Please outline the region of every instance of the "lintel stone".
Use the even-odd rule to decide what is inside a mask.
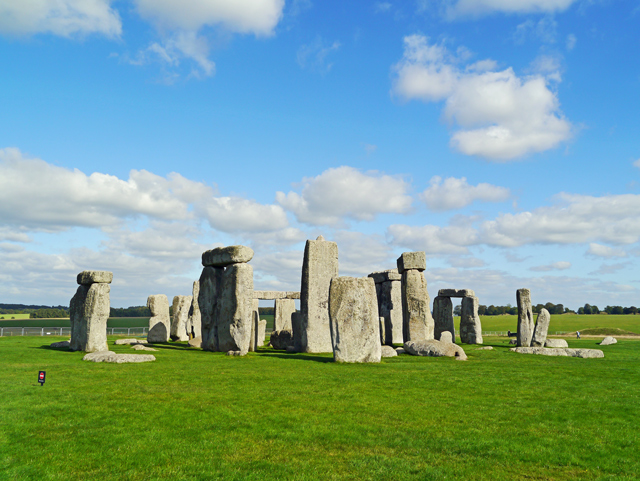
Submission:
[[[401,255],[397,260],[398,273],[402,274],[405,270],[415,270],[422,271],[426,270],[426,255],[424,251],[418,251],[414,252],[406,252]]]
[[[300,299],[300,292],[292,291],[263,291],[253,290],[253,299],[267,300],[286,299]]]
[[[474,291],[470,289],[440,289],[438,292],[438,296],[445,297],[463,298],[466,297],[476,297]]]
[[[253,258],[254,252],[250,247],[239,245],[229,246],[216,248],[206,251],[202,255],[202,266],[225,267],[233,264],[248,263]]]
[[[80,285],[90,285],[96,283],[102,283],[111,284],[113,277],[113,273],[108,271],[99,271],[85,270],[77,275],[77,283]]]
[[[392,269],[390,270],[381,271],[372,273],[367,276],[373,278],[375,283],[377,284],[389,281],[401,281],[402,278],[400,272],[399,274],[398,269]]]

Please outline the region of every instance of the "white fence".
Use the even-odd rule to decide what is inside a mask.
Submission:
[[[65,336],[70,337],[71,333],[70,327],[0,327],[0,337],[17,336]],[[115,327],[113,328],[107,328],[107,335],[146,335],[148,331],[148,327],[134,327],[130,328],[124,327]]]

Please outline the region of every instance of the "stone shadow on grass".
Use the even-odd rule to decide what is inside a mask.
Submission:
[[[333,357],[318,356],[310,354],[304,353],[288,353],[285,351],[264,351],[262,352],[256,352],[262,356],[279,358],[284,359],[293,359],[309,361],[313,361],[323,363],[335,362],[334,361]]]

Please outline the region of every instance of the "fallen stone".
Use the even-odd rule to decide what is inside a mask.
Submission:
[[[467,356],[462,348],[456,344],[439,341],[434,339],[430,340],[413,342],[406,342],[404,345],[406,352],[412,355],[436,357],[455,357],[461,360],[466,360]]]
[[[200,336],[193,338],[188,341],[189,346],[196,348],[201,348],[202,346],[202,337]]]
[[[523,347],[530,347],[533,335],[534,325],[531,301],[530,290],[525,288],[516,290],[518,315],[517,336],[518,346]]]
[[[406,252],[401,255],[397,260],[397,269],[399,274],[403,274],[407,270],[413,270],[424,271],[426,268],[426,255],[424,251],[418,251],[416,252]]]
[[[229,246],[216,248],[206,251],[202,255],[202,266],[225,267],[233,264],[244,263],[248,263],[253,258],[254,252],[252,249],[246,246],[239,245]]]
[[[517,347],[515,348],[511,348],[510,351],[526,354],[532,354],[552,356],[562,356],[584,358],[603,358],[604,356],[603,351],[594,349],[582,349],[560,348],[529,347]]]
[[[167,342],[169,339],[171,323],[168,299],[166,295],[162,294],[163,295],[152,295],[147,298],[147,306],[150,310],[152,316],[149,320],[149,330],[147,336],[147,341],[153,343],[158,343]]]
[[[103,283],[110,284],[113,279],[113,273],[108,271],[94,271],[89,270],[81,272],[77,276],[77,283],[81,285],[90,285],[96,283]]]
[[[58,348],[69,347],[70,345],[70,340],[66,340],[68,341],[61,341],[50,344],[50,347]]]
[[[333,278],[330,285],[329,308],[332,347],[335,361],[349,363],[363,363],[380,362],[381,352],[378,311],[375,284],[371,277],[357,278],[344,276]]]
[[[443,331],[445,332],[442,332],[440,337],[439,340],[444,343],[454,343],[454,339],[451,333],[447,331]]]
[[[609,345],[615,344],[617,343],[617,339],[611,336],[607,336],[601,341],[600,345],[604,346]]]
[[[292,291],[261,291],[255,290],[253,293],[253,299],[266,300],[289,299],[300,299],[300,292]]]
[[[192,301],[192,296],[186,296],[181,295],[173,297],[173,317],[171,323],[170,338],[175,341],[188,341],[190,337],[187,329],[189,314]]]
[[[390,270],[380,271],[371,273],[368,277],[373,278],[375,283],[377,284],[390,281],[401,281],[401,275],[396,268]]]
[[[567,348],[568,344],[566,340],[564,339],[546,339],[544,348],[545,347],[550,348]]]
[[[102,351],[100,352],[95,352],[87,354],[83,357],[84,361],[113,363],[138,363],[155,361],[156,359],[154,355],[126,354],[117,354],[111,351]]]
[[[236,350],[238,351],[230,350],[225,354],[228,356],[245,356],[247,353],[247,351],[242,351]]]
[[[467,344],[482,344],[483,342],[481,322],[478,312],[479,302],[477,297],[463,297],[461,304],[460,333],[460,341]]]
[[[108,351],[107,342],[107,322],[110,312],[110,286],[106,283],[94,283],[90,285],[80,285],[70,303],[70,319],[71,331],[70,350],[75,351],[95,352],[100,351]]]
[[[438,292],[438,296],[447,297],[461,298],[468,297],[476,297],[474,291],[470,289],[454,289],[448,288],[446,289],[440,289]]]
[[[414,269],[403,271],[402,288],[403,324],[403,338],[405,342],[429,340],[434,338],[434,322],[430,308],[430,300],[427,288],[427,283],[422,273]]]
[[[286,350],[288,346],[294,346],[293,334],[291,330],[281,330],[279,331],[273,331],[270,336],[270,343],[273,348],[277,350]]]
[[[141,344],[137,344],[132,346],[133,349],[139,351],[137,350],[150,351],[156,351],[158,350]]]
[[[407,353],[406,352],[406,350],[402,347],[398,347],[395,349],[398,355],[403,354]]]
[[[290,353],[294,353],[299,352],[294,346],[287,346],[286,348],[286,352]]]
[[[385,345],[381,346],[381,357],[385,358],[390,357],[394,357],[398,356],[398,352],[393,348],[390,346]]]
[[[493,350],[493,347],[491,346],[485,346],[481,347],[476,349],[477,350]]]
[[[129,338],[127,339],[119,339],[115,340],[114,344],[117,345],[130,345],[143,344],[147,344],[147,341],[143,339]]]
[[[547,309],[542,308],[538,315],[536,321],[532,339],[531,344],[532,347],[543,347],[546,341],[548,330],[550,322],[550,315]]]
[[[455,342],[455,331],[454,322],[453,305],[450,297],[446,297],[439,294],[433,301],[434,338],[441,340],[441,336],[444,332],[448,332],[451,336],[451,342]]]

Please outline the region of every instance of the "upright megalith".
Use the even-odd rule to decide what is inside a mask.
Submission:
[[[434,322],[430,308],[430,300],[425,279],[422,273],[426,268],[426,257],[424,252],[405,252],[397,260],[398,271],[402,276],[403,335],[404,342],[430,340],[434,338]]]
[[[550,322],[550,314],[547,309],[542,308],[538,315],[536,321],[534,330],[530,346],[533,347],[544,347],[547,339],[548,330]]]
[[[149,320],[149,330],[147,336],[147,341],[151,343],[167,342],[169,340],[171,323],[170,316],[168,299],[166,295],[162,294],[163,295],[152,295],[147,298],[147,306],[150,310],[152,316]]]
[[[171,323],[170,338],[175,341],[188,341],[190,338],[188,328],[189,312],[192,301],[192,296],[179,295],[174,297],[172,307],[173,311],[173,315]]]
[[[332,346],[329,313],[329,295],[331,280],[338,275],[338,247],[335,242],[327,241],[320,235],[316,240],[307,240],[303,259],[300,302],[301,310],[301,326],[300,347],[302,352],[315,353],[332,352]]]
[[[384,319],[384,335],[381,330],[382,343],[386,345],[399,344],[403,344],[403,325],[401,276],[397,269],[386,270],[369,274],[376,284],[376,288],[379,316]]]
[[[531,301],[530,290],[525,288],[516,290],[518,316],[517,333],[517,347],[530,347],[534,329],[534,325]]]
[[[292,325],[291,316],[296,310],[295,299],[275,299],[274,314],[274,331],[287,330],[292,330]]]
[[[335,361],[352,363],[371,362],[380,362],[381,352],[378,311],[375,284],[372,278],[335,277],[331,280],[329,300],[330,328],[332,347]]]
[[[222,289],[222,280],[224,273],[224,267],[205,266],[201,274],[199,281],[199,288],[198,303],[201,315],[201,320],[202,342],[201,346],[203,350],[217,351],[218,327],[216,320],[216,312],[218,300]]]
[[[302,313],[301,311],[297,311],[292,314],[292,344],[294,352],[303,352],[302,349]]]
[[[110,284],[113,278],[113,273],[105,271],[83,271],[77,275],[78,288],[70,303],[70,317],[71,331],[70,350],[75,351],[95,352],[100,351],[108,351],[107,342],[107,322],[110,312]]]
[[[481,322],[478,313],[479,302],[477,297],[463,297],[461,304],[460,335],[461,342],[468,344],[481,344],[483,343]]]
[[[192,291],[192,298],[191,305],[189,311],[187,326],[187,331],[190,338],[193,339],[201,336],[201,314],[198,301],[199,293],[199,281],[194,281]]]
[[[441,296],[439,295],[434,299],[433,304],[434,332],[434,338],[440,340],[443,333],[447,332],[451,334],[451,342],[455,342],[455,332],[454,321],[453,304],[450,297]]]

